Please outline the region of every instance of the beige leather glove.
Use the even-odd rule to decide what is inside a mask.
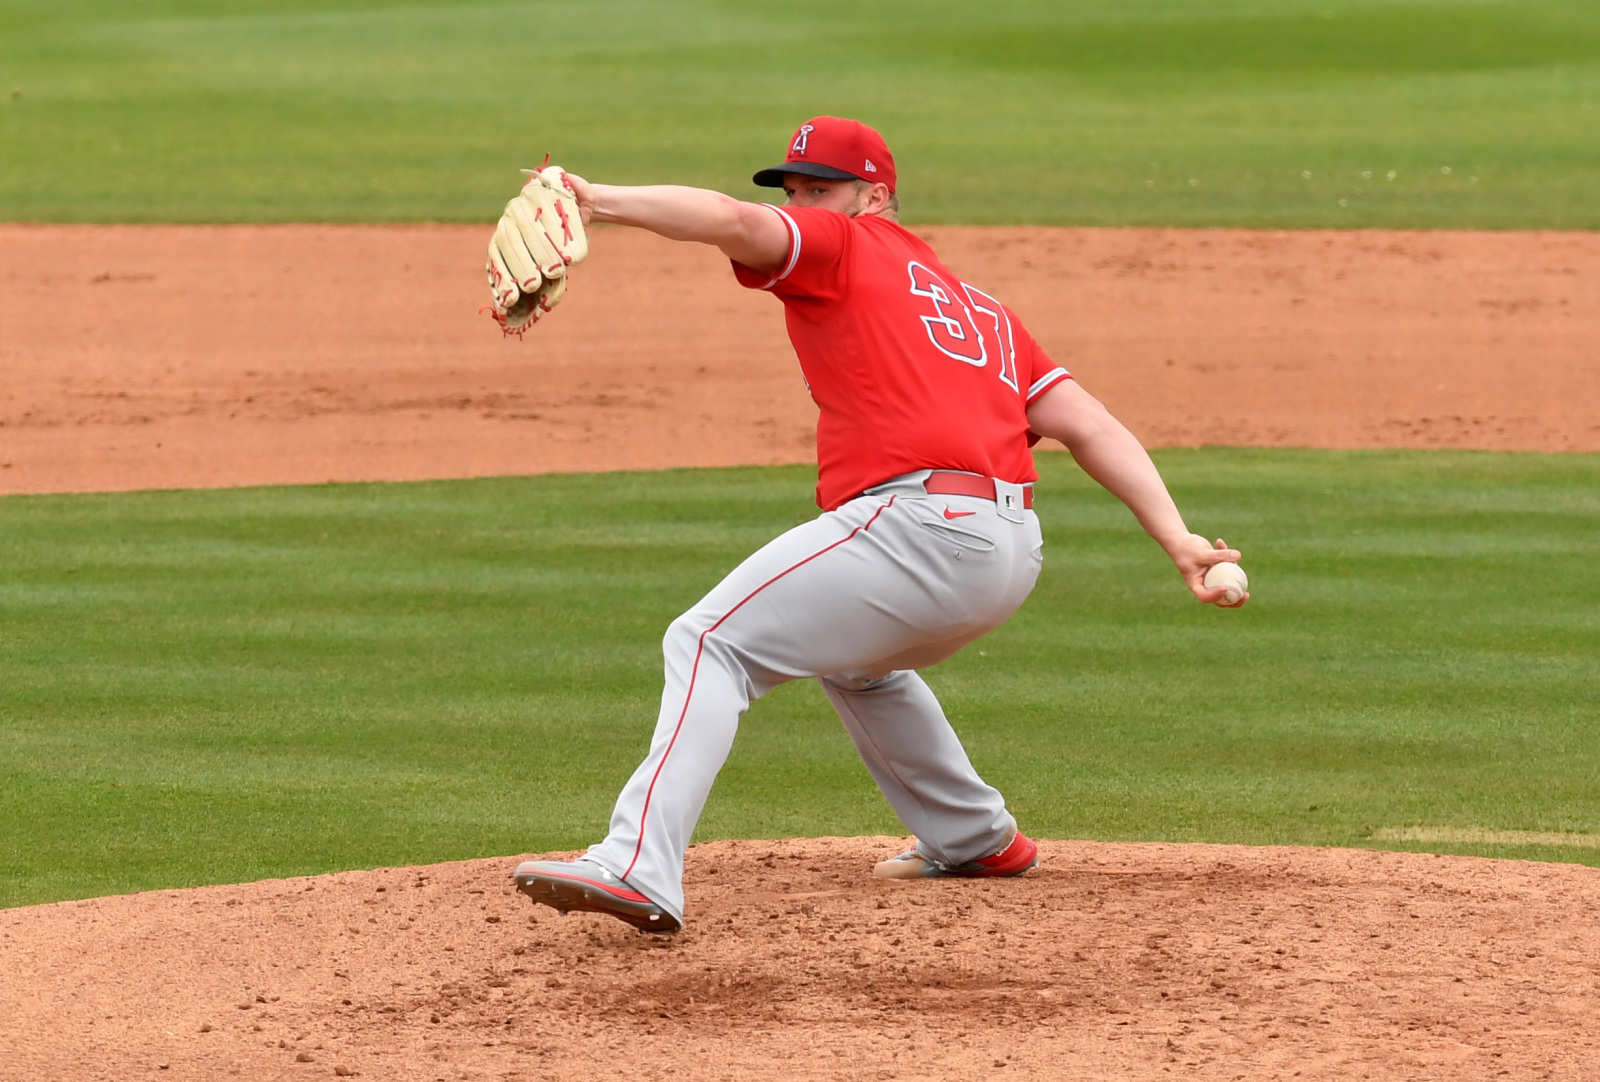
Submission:
[[[489,243],[486,271],[493,298],[493,316],[506,335],[520,335],[563,299],[569,267],[584,260],[589,249],[576,199],[561,167],[548,166],[538,170],[523,170],[531,176],[519,194],[508,203]]]

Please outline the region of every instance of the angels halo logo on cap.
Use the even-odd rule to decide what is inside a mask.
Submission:
[[[895,191],[896,173],[893,157],[883,138],[876,130],[858,120],[820,115],[800,125],[789,142],[789,149],[784,163],[758,171],[752,178],[756,185],[764,187],[782,187],[785,173],[795,173],[829,179],[860,179],[885,184],[891,192]]]

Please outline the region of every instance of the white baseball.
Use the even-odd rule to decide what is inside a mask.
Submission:
[[[1208,588],[1225,588],[1227,592],[1220,604],[1226,606],[1236,606],[1248,590],[1248,580],[1246,574],[1237,563],[1222,562],[1214,565],[1208,569],[1204,577],[1204,586]]]

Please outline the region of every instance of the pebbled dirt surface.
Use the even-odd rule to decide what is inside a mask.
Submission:
[[[297,1080],[330,1077],[427,1079],[966,1080],[995,1079],[1546,1079],[1585,1082],[1600,1076],[1600,868],[1401,853],[1193,845],[1042,843],[1042,867],[1015,881],[872,881],[869,864],[905,844],[890,837],[697,844],[688,858],[688,927],[677,937],[649,937],[603,915],[560,916],[513,893],[510,858],[98,899],[0,911],[0,1077],[19,1079]]]
[[[0,493],[457,477],[546,472],[812,461],[813,413],[784,335],[779,304],[738,286],[715,251],[619,228],[598,228],[569,300],[521,341],[503,340],[485,315],[481,266],[487,228],[450,226],[0,226]],[[1592,346],[1600,337],[1600,233],[1290,232],[937,227],[922,230],[956,271],[1009,302],[1048,350],[1149,444],[1600,450],[1600,390]]]

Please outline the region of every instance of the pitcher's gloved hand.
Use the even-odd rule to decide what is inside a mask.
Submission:
[[[566,290],[569,267],[582,261],[589,251],[585,231],[574,190],[560,166],[546,166],[538,170],[523,170],[531,176],[519,194],[508,203],[489,244],[486,270],[493,299],[492,314],[506,335],[520,335],[561,300]]]

